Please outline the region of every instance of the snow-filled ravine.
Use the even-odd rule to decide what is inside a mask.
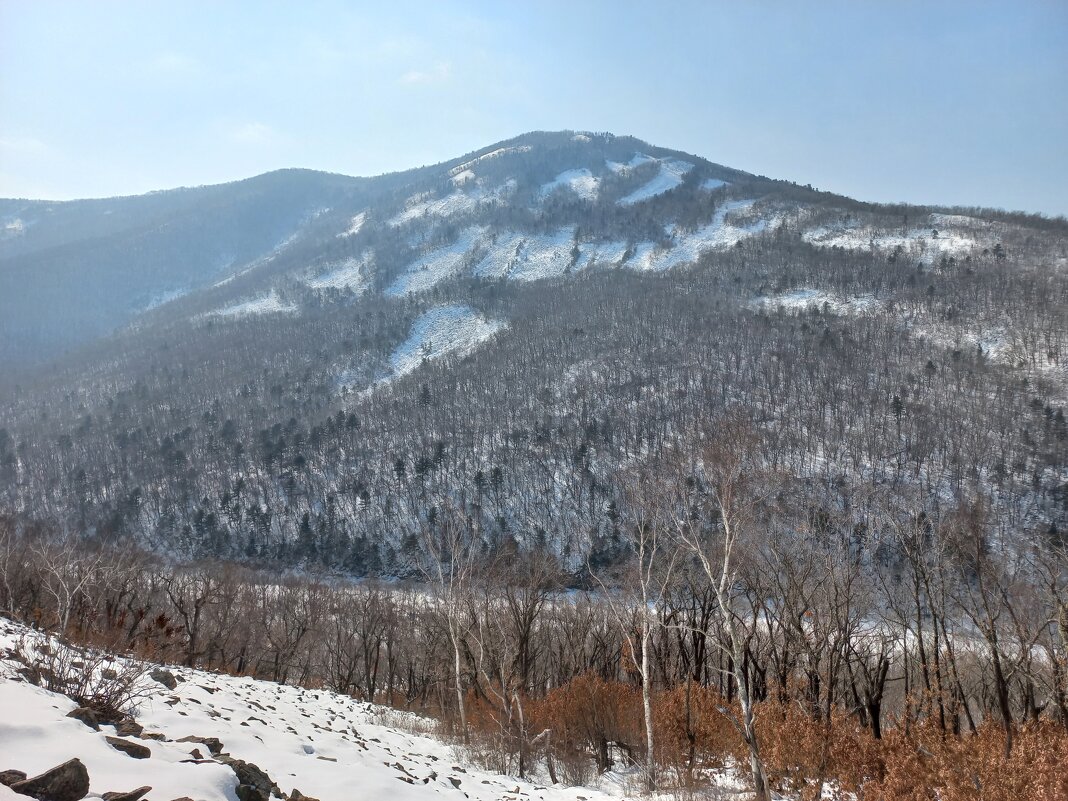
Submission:
[[[145,693],[133,711],[136,722],[145,729],[138,735],[127,733],[118,740],[148,749],[148,755],[138,759],[116,748],[105,738],[117,736],[116,726],[100,724],[99,731],[67,715],[78,706],[67,697],[47,691],[24,680],[11,653],[28,630],[0,618],[0,771],[16,769],[33,777],[71,759],[79,759],[89,773],[89,798],[98,799],[106,792],[126,792],[146,786],[152,787],[145,797],[154,801],[188,798],[198,801],[237,801],[238,773],[226,762],[231,757],[259,767],[287,798],[295,790],[319,801],[416,801],[439,798],[485,801],[536,799],[547,801],[599,801],[610,797],[587,787],[546,786],[473,768],[464,763],[462,752],[441,740],[414,732],[431,729],[429,722],[410,714],[391,711],[324,690],[312,690],[182,668],[168,668],[178,683],[173,690],[146,676],[143,680]],[[0,801],[26,801],[29,797],[0,784]],[[399,728],[383,724],[397,721]]]

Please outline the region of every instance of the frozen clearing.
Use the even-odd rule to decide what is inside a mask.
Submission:
[[[569,189],[584,200],[595,200],[597,196],[599,187],[599,180],[588,169],[580,168],[565,171],[561,173],[551,182],[542,185],[540,192],[541,197],[546,197],[561,188]]]
[[[506,325],[500,321],[487,319],[467,305],[448,305],[433,308],[421,315],[413,324],[408,338],[393,353],[390,360],[395,378],[404,375],[416,369],[426,359],[434,359],[449,355],[465,355],[471,353],[482,343]]]
[[[660,168],[657,175],[641,187],[617,201],[618,205],[632,205],[673,190],[682,184],[685,176],[695,165],[681,160],[670,159],[660,161]]]
[[[418,195],[409,199],[406,209],[389,220],[389,225],[393,228],[424,217],[446,218],[455,215],[472,212],[485,205],[495,205],[501,202],[514,191],[517,185],[514,180],[509,180],[495,190],[487,191],[477,186],[468,191],[456,190],[442,198],[428,198],[424,195]]]
[[[730,182],[715,178],[708,178],[701,183],[701,188],[708,191],[713,191],[722,187],[730,185]]]
[[[340,239],[358,234],[363,227],[367,219],[367,212],[365,211],[357,214],[351,219],[349,227],[343,232],[337,235]]]
[[[642,153],[635,153],[631,159],[625,163],[606,161],[606,166],[613,172],[620,175],[625,175],[635,168],[643,164],[658,161],[655,158]]]
[[[483,234],[484,229],[474,226],[461,231],[455,243],[431,251],[408,267],[386,290],[386,295],[399,296],[428,290],[444,280],[460,273],[464,269],[469,252],[474,248]]]
[[[483,161],[500,157],[509,154],[530,152],[533,148],[527,144],[520,146],[516,146],[500,148],[478,156],[471,160],[450,169],[447,173],[451,176],[456,176],[460,174]]]
[[[239,317],[276,313],[292,313],[297,311],[298,307],[294,304],[285,303],[278,295],[276,291],[272,289],[267,295],[234,304],[215,311],[208,312],[206,316]]]
[[[17,676],[17,662],[0,658],[0,770],[17,769],[34,776],[72,758],[79,758],[89,771],[91,799],[100,799],[104,792],[127,791],[149,784],[149,798],[160,800],[189,797],[202,801],[234,801],[237,779],[232,768],[214,760],[205,744],[176,741],[183,737],[219,738],[224,752],[262,768],[287,796],[295,789],[322,801],[421,801],[438,798],[489,801],[524,798],[552,801],[602,801],[610,796],[585,787],[544,786],[474,768],[450,745],[419,732],[434,731],[433,723],[412,714],[381,708],[324,690],[310,690],[182,668],[170,668],[180,683],[174,691],[145,678],[146,695],[134,715],[147,732],[158,732],[164,740],[128,739],[151,750],[149,758],[135,759],[111,747],[104,738],[116,732],[105,724],[99,732],[65,715],[77,705],[68,698],[27,684]],[[13,648],[29,630],[0,619],[0,655]],[[27,801],[27,797],[0,785],[0,801]]]
[[[727,220],[729,215],[743,214],[751,209],[756,201],[743,200],[729,202],[717,209],[710,223],[690,233],[675,234],[673,246],[667,248],[661,247],[652,242],[637,243],[633,254],[624,266],[640,271],[664,271],[684,264],[696,262],[702,254],[709,251],[727,249],[740,241],[764,231],[773,220],[763,218],[742,226]]]
[[[815,289],[803,288],[771,296],[758,297],[748,304],[751,308],[780,308],[786,310],[795,310],[824,309],[832,313],[842,315],[859,315],[874,312],[879,308],[880,302],[872,295],[866,294],[849,297],[844,297]]]
[[[357,257],[351,257],[341,262],[328,265],[325,272],[308,280],[307,284],[310,288],[320,290],[332,289],[343,290],[347,289],[357,294],[362,293],[368,287],[369,279],[366,269],[374,261],[372,252],[366,252]]]
[[[579,256],[572,269],[576,272],[581,271],[595,265],[618,266],[624,259],[628,246],[626,241],[620,240],[618,241],[596,242],[584,242],[579,245]]]
[[[907,255],[925,264],[933,264],[943,257],[961,258],[984,246],[974,235],[939,229],[936,236],[934,228],[913,228],[901,233],[875,229],[863,225],[851,226],[844,224],[818,227],[805,231],[802,235],[803,240],[819,247],[837,247],[847,250],[870,250],[891,252],[899,248]]]
[[[563,275],[572,263],[575,227],[563,227],[552,233],[535,235],[510,232],[501,233],[490,247],[488,253],[473,271],[476,276],[488,278],[503,278],[522,281],[531,281]]]

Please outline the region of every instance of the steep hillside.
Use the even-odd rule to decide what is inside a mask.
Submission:
[[[111,201],[1,206],[7,224],[0,265],[1,359],[24,364],[0,379],[0,504],[15,513],[102,538],[128,538],[184,558],[208,555],[390,574],[411,572],[418,534],[445,509],[460,509],[486,542],[551,547],[573,571],[617,552],[620,471],[669,457],[708,434],[709,421],[739,408],[770,437],[777,467],[792,479],[802,507],[840,511],[861,521],[889,492],[944,511],[981,502],[995,527],[1023,536],[1058,536],[1068,521],[1065,403],[1068,383],[1068,228],[1062,221],[978,210],[876,206],[748,174],[627,137],[566,132],[528,134],[442,164],[368,180],[286,171],[235,184]]]

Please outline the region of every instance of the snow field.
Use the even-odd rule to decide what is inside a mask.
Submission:
[[[431,289],[442,281],[463,271],[468,255],[480,241],[485,232],[484,228],[473,226],[462,231],[454,243],[431,251],[412,264],[386,289],[385,294],[392,296],[402,296]]]
[[[534,235],[506,232],[497,236],[496,241],[489,245],[487,254],[474,269],[475,276],[490,278],[506,278],[511,280],[530,281],[563,275],[571,264],[575,227],[565,227],[551,233]]]
[[[827,309],[832,313],[842,315],[857,315],[871,313],[877,310],[881,304],[874,296],[868,294],[849,297],[838,296],[819,289],[803,288],[771,296],[762,296],[751,301],[748,305],[752,308],[778,308],[789,310]]]
[[[744,239],[762,232],[773,222],[774,218],[762,218],[745,225],[737,225],[727,220],[728,216],[748,212],[754,205],[755,201],[749,200],[727,202],[718,208],[709,224],[687,234],[674,233],[674,244],[668,248],[663,248],[652,242],[642,242],[637,244],[631,257],[624,266],[639,271],[664,271],[684,264],[696,262],[704,252],[729,248]]]
[[[390,361],[394,377],[399,377],[411,372],[421,365],[424,359],[436,359],[448,355],[467,355],[496,333],[507,326],[502,321],[487,319],[467,305],[447,305],[433,308],[424,313],[413,323],[408,338],[393,352]]]
[[[236,303],[208,313],[204,316],[231,317],[235,318],[274,313],[295,313],[298,309],[297,305],[284,302],[273,288],[267,295]]]
[[[588,169],[580,168],[565,171],[556,176],[554,180],[542,185],[540,191],[540,195],[543,199],[559,189],[564,188],[569,190],[584,200],[595,200],[598,193],[600,181]]]
[[[312,690],[182,668],[170,668],[180,682],[173,692],[145,677],[147,694],[134,715],[147,732],[162,733],[164,740],[127,738],[152,750],[149,758],[137,760],[109,746],[103,737],[114,734],[113,727],[104,725],[99,732],[65,715],[76,706],[69,698],[42,690],[16,678],[17,663],[0,658],[0,770],[16,768],[33,776],[76,756],[86,765],[90,779],[90,799],[99,799],[105,791],[127,791],[146,784],[152,787],[148,797],[162,800],[188,796],[201,801],[234,801],[237,780],[232,768],[214,761],[204,744],[176,741],[187,736],[219,738],[225,752],[263,768],[286,795],[295,789],[322,801],[423,801],[440,797],[484,801],[525,798],[547,801],[601,801],[609,796],[588,788],[545,787],[464,765],[452,746],[413,730],[434,731],[433,722],[396,728],[380,724],[383,719],[397,723],[416,716],[394,712],[324,690]],[[27,629],[0,620],[0,654],[14,646]],[[0,800],[27,800],[0,785]]]
[[[337,234],[338,238],[344,238],[358,234],[366,222],[368,213],[364,211],[357,214],[351,219],[349,227],[344,232]]]
[[[617,201],[618,205],[629,206],[673,190],[682,184],[685,176],[695,166],[691,163],[675,159],[659,160],[660,169],[657,175],[639,188]]]
[[[307,284],[310,288],[319,290],[332,289],[342,290],[348,289],[359,295],[368,288],[370,278],[367,271],[373,261],[373,253],[366,252],[357,257],[352,257],[343,261],[327,265],[327,271],[307,280]]]

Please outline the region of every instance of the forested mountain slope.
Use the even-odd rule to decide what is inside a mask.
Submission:
[[[876,206],[748,174],[626,137],[566,132],[528,134],[442,164],[368,180],[288,170],[228,185],[77,204],[0,201],[0,365],[0,508],[100,538],[127,538],[184,558],[212,555],[362,573],[403,574],[412,571],[421,532],[447,511],[471,522],[488,549],[506,543],[551,548],[573,570],[612,559],[619,546],[620,475],[639,466],[686,460],[717,417],[740,411],[763,433],[800,523],[832,516],[861,540],[878,510],[922,509],[932,516],[979,507],[989,528],[1003,537],[1060,537],[1068,517],[1068,432],[1064,417],[1068,371],[1068,225],[1063,221],[980,210]]]

